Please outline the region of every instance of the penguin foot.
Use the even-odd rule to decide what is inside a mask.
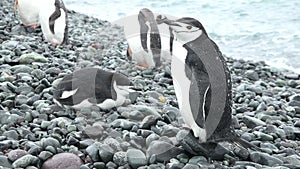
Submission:
[[[34,25],[29,26],[34,29],[38,27],[38,25],[36,24],[32,24]]]
[[[140,65],[136,65],[136,68],[140,70],[145,70],[149,68],[150,67],[146,64],[142,64]]]
[[[182,146],[184,150],[193,155],[202,155],[212,160],[223,160],[226,154],[231,154],[229,150],[219,144],[215,142],[206,142],[202,143],[195,137],[191,131],[190,130],[187,134],[186,131],[184,134],[180,133],[177,134],[182,136],[177,136],[182,140],[179,140],[180,145]]]
[[[61,43],[53,42],[52,41],[51,45],[56,47],[57,46],[61,45],[59,44]]]

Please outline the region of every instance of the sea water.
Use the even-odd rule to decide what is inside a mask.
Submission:
[[[289,69],[300,73],[300,14],[299,10],[300,4],[300,0],[216,0],[212,1],[208,0],[154,0],[150,1],[134,0],[127,1],[123,0],[64,0],[67,8],[95,17],[113,22],[124,17],[137,14],[141,8],[150,8],[154,13],[171,15],[177,17],[187,16],[196,18],[202,23],[209,35],[218,45],[223,53],[234,58],[259,61],[264,61],[274,67]]]

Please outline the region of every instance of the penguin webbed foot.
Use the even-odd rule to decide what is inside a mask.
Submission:
[[[222,160],[224,159],[226,154],[230,156],[232,156],[232,153],[227,149],[216,142],[202,142],[204,143],[199,142],[199,138],[198,140],[193,134],[192,131],[189,131],[189,133],[184,135],[185,136],[178,136],[182,138],[181,139],[179,142],[181,146],[182,146],[184,150],[193,155],[202,155],[209,159],[208,160],[208,161],[215,160]]]

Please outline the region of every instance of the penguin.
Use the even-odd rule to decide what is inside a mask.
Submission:
[[[128,78],[123,74],[106,71],[98,68],[83,68],[63,77],[58,84],[54,86],[53,101],[60,107],[78,110],[84,108],[93,106],[97,106],[103,110],[108,110],[122,105],[128,101],[134,102],[132,98],[131,99],[131,94],[135,92],[132,88],[131,90],[132,84]]]
[[[125,22],[124,27],[127,40],[128,43],[127,56],[130,61],[135,61],[141,69],[146,68],[156,68],[161,67],[162,61],[166,61],[171,60],[171,54],[172,52],[169,44],[171,40],[170,36],[170,32],[168,26],[161,24],[159,25],[156,23],[155,16],[151,10],[147,8],[144,8],[139,11],[138,17],[133,17],[133,19],[138,21],[138,23],[129,24],[131,22]],[[138,25],[138,28],[134,29],[134,25]]]
[[[39,14],[39,18],[41,26],[42,31],[46,41],[50,42],[54,46],[62,44],[67,43],[68,35],[68,29],[67,10],[62,0],[45,0],[40,2],[41,4],[41,8]]]
[[[21,21],[24,26],[29,27],[36,28],[39,24],[39,19],[40,5],[40,1],[38,0],[15,0],[14,8],[15,12],[17,11]]]
[[[194,154],[198,153],[193,151],[195,145],[192,137],[197,138],[199,143],[214,143],[224,141],[230,141],[244,147],[257,150],[259,148],[245,140],[241,139],[235,132],[231,126],[232,114],[232,86],[230,73],[225,60],[221,52],[215,42],[211,40],[203,26],[198,20],[189,17],[185,17],[175,20],[170,20],[167,18],[158,18],[159,21],[168,25],[172,31],[175,39],[171,64],[171,73],[176,96],[178,101],[178,105],[185,123],[191,130],[191,133],[186,135],[186,140],[183,140],[183,145]],[[198,151],[203,151],[202,148],[198,146]],[[215,143],[205,147],[210,146],[216,147]],[[209,157],[209,150],[207,154]]]

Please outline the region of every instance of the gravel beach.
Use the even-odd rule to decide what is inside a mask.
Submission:
[[[234,59],[226,57],[230,69],[232,73],[233,91],[233,125],[236,131],[243,138],[260,147],[264,152],[247,150],[228,143],[221,143],[230,152],[222,159],[211,161],[203,156],[192,156],[185,152],[179,144],[176,136],[185,128],[178,107],[170,73],[170,66],[167,62],[158,70],[139,70],[126,57],[127,44],[122,28],[101,20],[71,11],[68,12],[69,26],[69,44],[55,47],[45,42],[40,28],[32,29],[23,27],[13,11],[13,0],[0,1],[0,123],[0,168],[52,169],[56,168],[81,169],[95,168],[124,169],[128,168],[139,169],[155,168],[180,169],[220,168],[247,169],[277,169],[300,168],[300,75],[292,72],[271,67],[262,62],[254,62]],[[59,79],[83,67],[98,67],[105,70],[120,72],[128,76],[135,86],[139,93],[135,103],[108,111],[103,111],[96,107],[78,111],[70,110],[64,110],[56,106],[53,101],[53,90]]]

